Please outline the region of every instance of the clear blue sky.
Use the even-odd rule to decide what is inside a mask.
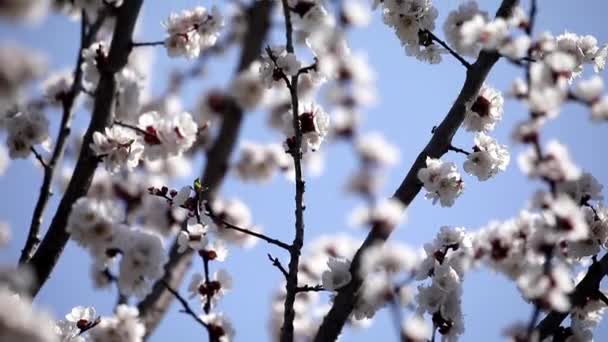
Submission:
[[[447,55],[441,65],[429,66],[406,56],[394,34],[380,21],[377,11],[370,27],[352,32],[350,42],[354,51],[365,50],[376,72],[379,98],[378,104],[366,112],[364,130],[378,130],[401,149],[400,163],[391,169],[383,193],[388,196],[392,193],[419,152],[429,139],[431,128],[443,118],[463,83],[464,69]],[[465,176],[466,190],[453,207],[448,209],[433,206],[420,195],[408,209],[408,219],[391,238],[417,246],[431,240],[441,225],[456,225],[476,229],[493,219],[506,219],[516,215],[533,192],[543,185],[525,179],[515,164],[519,148],[512,148],[512,162],[507,171],[491,181],[482,183]],[[271,296],[282,277],[268,262],[266,253],[271,252],[280,257],[287,257],[263,243],[250,250],[233,249],[225,266],[234,276],[234,290],[222,300],[221,309],[233,322],[237,330],[237,341],[267,341],[267,323]],[[466,326],[464,341],[499,341],[502,328],[517,320],[528,320],[532,308],[523,301],[512,283],[484,269],[467,275],[463,302]],[[326,171],[323,177],[308,181],[306,196],[306,232],[308,242],[321,234],[331,234],[345,231],[363,237],[365,232],[348,229],[345,218],[358,201],[344,196],[341,190],[345,179],[356,166],[348,146],[336,143],[327,149]],[[89,275],[90,257],[70,241],[55,271],[37,299],[39,305],[49,308],[60,318],[75,305],[93,305],[102,313],[110,314],[116,297],[114,291],[93,292]],[[608,145],[607,125],[592,125],[587,110],[579,106],[569,105],[563,108],[562,115],[543,132],[543,139],[556,138],[568,145],[577,164],[594,174],[602,184],[608,184],[608,164],[599,148]],[[8,249],[0,250],[0,263],[15,263],[24,240],[42,174],[29,160],[13,162],[5,176],[0,179],[0,187],[3,191],[0,219],[8,221],[12,227],[14,239]],[[279,177],[265,186],[243,184],[230,177],[222,189],[222,195],[240,197],[250,206],[256,223],[261,224],[269,235],[291,241],[293,230],[293,184]],[[0,41],[15,41],[47,53],[52,68],[72,67],[78,43],[78,24],[57,16],[51,16],[40,25],[30,28],[0,23]],[[608,42],[608,27],[605,23],[608,3],[602,0],[573,1],[567,0],[540,0],[537,28],[558,34],[566,30],[582,34],[593,33],[601,43]],[[161,22],[172,11],[191,8],[197,5],[210,6],[215,2],[188,0],[160,1],[145,1],[138,37],[139,42],[164,38]],[[206,339],[200,327],[178,311],[179,307],[175,305],[151,341],[198,341]],[[183,93],[185,108],[192,108],[201,92],[210,87],[226,85],[234,68],[234,52],[229,58],[213,62],[204,81],[190,84]],[[344,334],[344,341],[391,340],[395,337],[384,309],[370,329]],[[175,66],[187,67],[190,62],[184,59],[169,60],[162,49],[158,48],[152,77],[153,93],[164,89],[166,72]],[[495,135],[500,142],[510,144],[509,137],[513,124],[527,116],[521,105],[508,100],[503,121],[498,125]],[[242,137],[250,140],[267,141],[279,139],[264,127],[265,116],[255,112],[247,117]],[[520,71],[503,61],[495,67],[489,78],[491,84],[505,91]],[[464,2],[456,0],[436,0],[440,15],[438,27],[449,10]],[[459,131],[454,144],[468,148],[472,143],[473,135]],[[482,7],[493,13],[500,1],[480,1]],[[596,332],[596,336],[608,336],[608,324],[605,319]],[[451,154],[445,157],[461,165],[463,156]],[[58,195],[52,201],[45,223],[49,220],[58,200]],[[80,111],[77,126],[88,115]],[[52,120],[58,120],[58,113],[51,112]],[[200,162],[194,168],[199,174]],[[195,263],[194,268],[201,269],[202,265]],[[181,185],[189,180],[176,180]]]

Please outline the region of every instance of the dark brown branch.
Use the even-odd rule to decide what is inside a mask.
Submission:
[[[289,275],[287,271],[281,263],[279,259],[275,257],[274,258],[271,254],[267,254],[267,255],[273,266],[274,266],[281,271],[280,272],[284,275],[285,279],[288,279]]]
[[[304,208],[303,199],[305,188],[305,184],[303,180],[301,161],[302,157],[302,131],[300,126],[299,113],[298,84],[299,73],[291,78],[291,83],[287,82],[291,97],[292,123],[295,135],[294,137],[295,143],[290,152],[294,160],[295,178],[295,234],[290,253],[290,261],[288,265],[288,274],[286,284],[286,294],[284,306],[283,324],[280,333],[280,342],[293,342],[294,338],[294,324],[295,314],[294,305],[296,297],[298,284],[298,278],[299,260],[304,241]],[[286,49],[288,53],[294,53],[293,38],[293,29],[290,12],[287,0],[282,0],[285,23]]]
[[[32,287],[32,296],[36,295],[48,278],[64,248],[69,238],[66,227],[72,206],[79,198],[86,195],[98,164],[98,159],[89,147],[94,132],[101,131],[112,122],[112,110],[116,88],[115,73],[119,71],[127,64],[130,51],[130,44],[132,35],[139,12],[143,0],[132,0],[126,2],[117,11],[115,30],[106,63],[100,67],[100,78],[96,93],[91,121],[84,136],[81,150],[72,177],[62,198],[48,230],[43,240],[31,259],[27,264],[33,269],[36,280]]]
[[[592,265],[589,268],[584,278],[579,282],[570,296],[570,300],[573,307],[580,307],[585,305],[589,299],[598,296],[600,289],[600,283],[604,276],[608,275],[608,252],[598,261],[594,261]],[[539,340],[544,340],[545,338],[554,334],[560,326],[561,322],[568,316],[570,312],[561,313],[563,312],[551,311],[536,327],[536,329],[539,333]]]
[[[81,90],[82,72],[81,66],[82,62],[82,49],[87,48],[94,40],[106,17],[106,13],[102,11],[96,20],[87,31],[86,26],[86,15],[82,14],[81,30],[80,35],[81,37],[80,44],[73,73],[74,75],[73,84],[67,93],[61,95],[61,100],[63,112],[56,139],[56,143],[47,167],[45,169],[43,180],[33,214],[27,239],[18,263],[24,263],[28,261],[40,242],[39,232],[42,221],[42,217],[46,208],[49,199],[52,194],[51,190],[57,162],[62,158],[67,140],[70,134],[71,119],[75,100]]]
[[[432,32],[428,30],[425,29],[423,32],[427,34],[431,39],[432,41],[436,42],[448,51],[448,53],[454,57],[456,59],[467,69],[471,68],[471,64],[462,56],[454,50],[445,42],[439,38]]]
[[[222,118],[223,118],[217,137],[206,155],[207,162],[201,179],[203,184],[208,189],[204,192],[206,199],[212,199],[219,190],[228,169],[229,160],[235,146],[243,119],[243,111],[231,102]],[[247,32],[243,40],[240,61],[236,73],[247,69],[253,61],[259,57],[270,26],[270,16],[274,1],[267,0],[253,2],[251,7],[247,10],[248,26]],[[142,301],[138,305],[140,316],[146,327],[146,338],[152,334],[168,310],[173,298],[166,290],[162,283],[158,282],[154,285],[152,292]],[[165,272],[162,280],[176,289],[181,284],[192,261],[192,252],[178,253],[178,243],[174,242],[169,255],[169,261],[165,266]]]
[[[467,70],[465,82],[457,98],[444,119],[436,129],[431,139],[418,156],[399,187],[392,196],[401,202],[407,208],[420,191],[422,185],[417,176],[419,170],[426,166],[426,157],[439,158],[447,152],[454,135],[464,120],[467,103],[471,103],[476,97],[490,70],[499,59],[499,55],[494,52],[482,51],[474,64]],[[371,246],[386,241],[392,232],[381,226],[375,225],[372,229],[355,255],[350,270],[353,278],[350,283],[338,291],[331,309],[325,317],[315,337],[314,341],[320,342],[335,341],[341,333],[342,329],[353,309],[356,301],[356,295],[361,285],[363,280],[359,274],[359,267],[363,253]],[[517,0],[504,0],[497,12],[498,17],[508,17],[518,2]]]

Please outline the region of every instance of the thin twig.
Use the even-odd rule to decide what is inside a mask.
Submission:
[[[49,168],[48,164],[45,161],[42,155],[32,146],[31,148],[30,146],[30,150],[41,165],[45,170]]]
[[[459,54],[454,50],[445,42],[439,38],[432,32],[429,30],[424,29],[426,30],[422,31],[430,36],[431,40],[436,42],[444,48],[455,58],[467,69],[471,69],[471,63],[467,61],[464,57]]]
[[[296,292],[298,293],[303,292],[318,292],[327,291],[322,285],[318,284],[313,286],[309,285],[300,286],[296,288]]]
[[[298,278],[299,260],[304,241],[304,206],[303,201],[305,186],[303,179],[301,162],[302,156],[302,131],[300,125],[299,115],[298,80],[299,74],[291,77],[291,82],[287,82],[291,97],[292,123],[295,135],[294,138],[294,144],[290,149],[290,153],[294,161],[295,179],[295,234],[290,253],[290,261],[288,267],[288,274],[286,284],[286,293],[284,307],[283,323],[280,333],[280,342],[292,342],[294,339],[294,325],[295,313],[294,306],[298,283]],[[294,54],[293,35],[293,28],[291,19],[291,15],[287,0],[282,0],[283,10],[285,21],[286,52]]]
[[[210,212],[206,214],[215,221],[218,221],[226,227],[223,228],[234,230],[257,238],[284,249],[290,251],[292,246],[284,242],[270,237],[261,233],[256,232],[249,229],[243,228],[233,224],[217,216]]]
[[[186,300],[174,289],[166,282],[162,279],[162,283],[165,288],[179,301],[182,306],[183,310],[182,312],[183,312],[189,315],[198,323],[207,329],[209,329],[209,325],[200,319],[200,318],[192,309]]]
[[[287,271],[283,266],[279,260],[279,259],[274,257],[269,253],[267,255],[273,266],[277,267],[279,269],[286,279],[290,276],[289,275]]]
[[[449,151],[453,151],[454,152],[463,154],[468,156],[468,155],[472,154],[471,153],[463,149],[456,147],[452,145],[451,144],[448,148]]]
[[[155,46],[160,46],[165,44],[165,41],[152,41],[150,42],[132,42],[131,46],[134,47],[138,47]]]

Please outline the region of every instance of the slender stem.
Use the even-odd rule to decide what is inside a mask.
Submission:
[[[284,311],[283,324],[280,334],[280,342],[292,342],[294,339],[294,327],[293,322],[295,318],[294,304],[298,285],[298,276],[299,260],[304,241],[304,219],[303,214],[304,208],[303,201],[303,197],[305,189],[305,184],[303,180],[301,163],[302,153],[302,133],[299,120],[299,101],[297,92],[298,86],[298,79],[299,73],[291,78],[291,83],[286,82],[290,92],[291,98],[292,116],[292,122],[295,134],[295,143],[290,152],[293,158],[295,167],[295,186],[296,190],[295,199],[295,236],[290,251],[290,261],[288,267],[288,275],[286,283],[286,296],[284,306]],[[288,53],[294,53],[293,38],[293,28],[291,20],[291,15],[287,0],[282,0],[283,10],[285,21],[286,49]]]
[[[322,285],[318,284],[319,285],[310,286],[312,285],[306,285],[297,287],[296,291],[297,293],[304,292],[318,292],[327,291]]]
[[[62,104],[63,112],[56,139],[56,143],[47,167],[45,169],[43,180],[30,225],[28,236],[20,257],[19,262],[21,264],[29,261],[40,242],[39,232],[42,222],[42,218],[49,199],[52,194],[51,188],[57,164],[63,155],[70,132],[71,119],[73,114],[74,104],[78,95],[81,90],[82,74],[81,66],[82,62],[82,49],[86,48],[93,42],[107,15],[106,11],[101,11],[96,20],[92,25],[88,25],[85,11],[83,9],[80,33],[80,44],[73,73],[74,77],[73,84],[67,93],[62,95]]]
[[[41,165],[45,170],[49,168],[48,164],[45,161],[42,155],[32,146],[31,148],[30,146],[30,150]]]
[[[209,264],[209,260],[206,256],[202,256],[204,268],[205,284],[205,285],[209,290],[210,286],[210,279]],[[208,314],[210,313],[211,305],[211,298],[213,295],[212,293],[208,293],[206,297],[206,301],[203,308],[205,313]]]
[[[608,306],[608,297],[600,290],[598,290],[598,296],[601,301],[607,306]]]
[[[467,61],[464,57],[459,54],[454,50],[445,42],[439,38],[432,32],[429,30],[424,29],[424,33],[428,34],[431,39],[436,42],[444,48],[455,58],[467,69],[471,69],[471,63]]]
[[[273,266],[277,267],[287,280],[289,277],[289,275],[287,271],[281,263],[278,258],[274,257],[270,254],[267,254],[269,259],[272,263]]]
[[[132,42],[131,46],[133,47],[137,47],[154,46],[160,46],[165,44],[165,42],[163,41],[153,41],[149,42]]]
[[[183,310],[183,312],[189,315],[198,323],[207,329],[209,329],[209,325],[200,319],[200,318],[192,309],[186,300],[174,289],[166,282],[163,279],[162,283],[167,290],[179,301],[182,306]]]
[[[456,147],[452,145],[451,144],[448,148],[449,151],[452,151],[466,155],[470,155],[471,153],[463,149]]]
[[[124,127],[132,130],[140,134],[147,136],[153,136],[152,134],[137,126],[123,122],[115,119],[113,123],[118,126]]]
[[[257,238],[267,242],[267,243],[272,244],[289,251],[292,247],[290,245],[282,241],[270,237],[261,233],[256,232],[249,229],[243,228],[235,225],[221,218],[210,212],[206,214],[215,221],[218,221],[224,225],[226,229],[231,229]]]

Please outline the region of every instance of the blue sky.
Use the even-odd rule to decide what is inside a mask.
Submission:
[[[464,78],[464,70],[458,62],[445,55],[443,64],[430,66],[407,57],[391,30],[383,25],[376,11],[369,27],[352,31],[349,35],[352,50],[365,52],[377,75],[378,103],[365,112],[364,131],[378,130],[401,149],[400,163],[390,170],[383,194],[389,196],[399,184],[413,161],[430,137],[431,128],[443,118],[455,98]],[[510,167],[492,181],[481,183],[465,175],[466,190],[452,208],[439,208],[419,195],[408,210],[408,219],[390,238],[416,246],[431,240],[441,225],[463,226],[475,230],[494,219],[507,219],[519,213],[534,191],[543,186],[521,175],[516,162],[519,147],[513,147]],[[268,340],[267,325],[271,296],[282,277],[268,262],[265,254],[269,252],[286,260],[287,256],[262,243],[249,250],[232,249],[225,266],[234,277],[234,290],[222,300],[220,308],[233,322],[237,330],[237,341]],[[464,341],[499,341],[501,330],[510,323],[530,318],[532,307],[524,302],[513,285],[499,275],[484,269],[467,274],[463,302],[466,326]],[[358,200],[344,196],[342,188],[346,178],[357,166],[348,145],[339,143],[326,146],[325,175],[307,182],[305,223],[308,242],[320,235],[344,232],[364,238],[365,232],[347,228],[346,217]],[[50,309],[59,317],[77,305],[93,305],[102,313],[110,314],[116,297],[113,291],[92,291],[89,276],[90,257],[70,241],[55,271],[37,299],[38,304]],[[543,130],[543,140],[558,139],[568,146],[575,161],[584,169],[593,173],[602,184],[608,184],[608,164],[598,149],[608,145],[607,126],[590,123],[588,110],[578,105],[566,105],[560,117]],[[229,176],[221,192],[226,197],[238,196],[250,206],[255,222],[263,226],[267,234],[289,241],[293,234],[293,184],[279,177],[266,185],[244,184]],[[4,196],[0,210],[0,219],[8,221],[13,229],[13,240],[8,249],[0,251],[0,262],[15,263],[22,246],[43,173],[29,160],[12,162],[7,174],[0,181]],[[78,43],[78,24],[57,16],[52,16],[40,24],[31,28],[0,22],[0,42],[13,41],[46,53],[52,68],[72,67]],[[537,31],[546,30],[558,34],[566,30],[582,34],[594,34],[601,43],[608,42],[608,27],[603,14],[608,13],[608,3],[600,0],[586,1],[553,0],[539,2]],[[165,1],[145,1],[137,41],[152,41],[165,37],[160,22],[171,12],[201,5],[208,7],[222,2],[185,0]],[[200,94],[211,87],[226,85],[233,73],[236,51],[231,51],[224,59],[211,61],[204,81],[189,83],[182,93],[185,108],[192,108]],[[204,332],[175,305],[151,341],[179,340],[199,341]],[[344,341],[390,340],[394,338],[387,311],[378,312],[376,322],[368,329],[344,334]],[[153,93],[158,93],[164,89],[167,72],[174,67],[186,68],[192,62],[184,59],[169,60],[159,47],[154,58],[155,75],[151,75]],[[512,145],[509,138],[514,123],[526,117],[526,109],[513,101],[506,101],[504,120],[498,125],[494,135],[501,143]],[[276,141],[280,138],[265,127],[266,115],[252,112],[247,118],[241,138],[256,141]],[[506,91],[513,79],[521,74],[520,70],[502,60],[491,72],[489,84]],[[438,28],[447,13],[464,1],[436,0],[440,15]],[[456,135],[455,146],[472,146],[473,135],[462,131]],[[481,1],[481,7],[493,13],[499,1]],[[605,319],[596,332],[596,336],[608,336],[608,324]],[[276,26],[272,39],[274,43],[282,43],[281,27]],[[44,222],[49,220],[60,196],[54,196]],[[462,164],[462,155],[450,154],[443,158]],[[80,110],[75,125],[82,125],[88,115]],[[58,112],[49,112],[51,120],[59,120]],[[200,171],[200,161],[196,160],[194,178]],[[203,265],[195,261],[194,268],[200,271]],[[189,179],[181,179],[174,184],[186,184]]]

